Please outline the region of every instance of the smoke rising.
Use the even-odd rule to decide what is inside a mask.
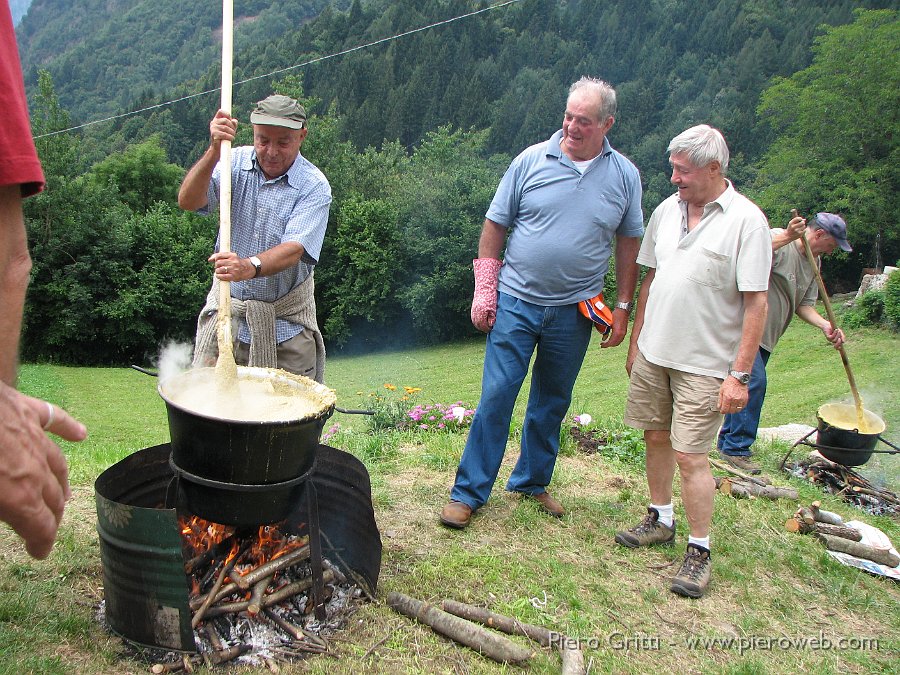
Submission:
[[[170,342],[162,347],[159,359],[158,374],[160,382],[187,370],[191,367],[193,345],[189,343]]]

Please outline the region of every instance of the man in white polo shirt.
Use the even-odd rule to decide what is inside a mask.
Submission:
[[[730,153],[720,131],[700,124],[675,137],[668,146],[673,182],[679,191],[661,203],[651,216],[636,262],[649,268],[641,287],[626,366],[631,378],[624,422],[645,432],[647,476],[651,501],[646,518],[635,527],[616,533],[615,541],[627,547],[674,543],[675,533],[671,488],[677,466],[681,479],[682,499],[690,534],[684,562],[669,588],[682,596],[702,597],[710,579],[710,528],[715,487],[707,458],[724,414],[736,412],[747,404],[750,373],[765,323],[772,248],[766,216],[748,199],[736,192],[725,176]]]

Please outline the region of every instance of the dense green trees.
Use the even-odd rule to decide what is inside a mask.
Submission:
[[[480,1],[357,0],[334,4],[309,23],[289,27],[293,5],[256,1],[240,11],[276,12],[280,23],[264,42],[247,37],[266,26],[247,12],[236,60],[234,112],[241,122],[237,144],[250,143],[249,113],[254,103],[274,91],[300,97],[310,112],[310,135],[302,150],[329,177],[335,198],[317,277],[318,315],[330,348],[449,340],[475,332],[468,319],[472,264],[484,211],[511,156],[559,128],[567,84],[584,73],[612,80],[619,94],[619,115],[609,138],[642,169],[646,213],[671,192],[665,148],[670,138],[692,124],[707,122],[723,129],[733,151],[731,175],[740,190],[752,192],[777,226],[791,209],[843,211],[847,216],[856,250],[851,257],[830,257],[825,271],[831,286],[855,284],[862,267],[897,258],[897,101],[900,43],[896,10],[852,14],[853,4],[896,7],[897,2],[835,0],[825,3],[748,0],[653,0],[640,6],[621,0],[531,0],[328,60],[321,57],[484,6]],[[170,99],[179,102],[68,133],[69,113],[56,97],[49,74],[28,70],[33,126],[49,183],[46,192],[25,204],[35,261],[23,342],[26,357],[97,363],[118,363],[155,354],[162,339],[188,339],[211,278],[207,258],[215,239],[216,219],[179,212],[173,201],[181,173],[207,147],[208,121],[218,104],[218,66],[196,67],[210,51],[203,48],[187,73],[201,74],[159,94],[172,69],[150,82],[131,71],[126,109],[139,110]],[[84,51],[52,57],[44,33],[27,34],[64,82],[67,104],[78,91],[78,110],[89,110],[98,91],[80,79],[101,66]],[[116,0],[122,13],[146,17],[145,0]],[[265,74],[313,61],[273,84]],[[35,0],[64,14],[60,0]]]
[[[783,224],[793,206],[806,215],[824,210],[845,214],[855,252],[825,263],[836,277],[858,274],[861,268],[895,264],[900,256],[897,215],[900,210],[900,137],[900,22],[896,11],[859,12],[856,21],[849,25],[829,28],[815,43],[813,64],[788,78],[779,78],[763,94],[759,108],[761,117],[774,130],[775,137],[761,163],[756,181],[759,202],[776,224]]]
[[[165,339],[189,339],[210,280],[208,257],[216,231],[207,220],[178,210],[173,199],[183,169],[167,163],[157,141],[151,140],[96,165],[95,170],[78,175],[83,146],[76,136],[53,133],[68,126],[68,114],[60,108],[47,73],[43,74],[33,125],[46,179],[46,190],[24,202],[33,267],[24,316],[22,346],[23,358],[79,364],[122,364],[154,358]]]

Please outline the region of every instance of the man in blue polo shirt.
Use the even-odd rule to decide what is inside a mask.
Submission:
[[[559,518],[565,513],[562,505],[547,492],[559,447],[560,426],[571,401],[573,386],[587,350],[593,324],[579,312],[578,303],[601,294],[615,238],[617,289],[613,330],[602,346],[612,348],[624,340],[637,277],[636,257],[643,231],[640,178],[635,165],[611,147],[605,136],[614,123],[617,95],[608,83],[585,76],[570,87],[562,128],[547,141],[531,146],[514,159],[503,178],[486,215],[474,264],[475,290],[471,313],[474,326],[488,333],[481,396],[448,503],[439,516],[444,526],[466,528],[473,513],[487,501],[505,452],[513,407],[536,347],[537,351],[522,434],[520,456],[505,489],[535,498],[543,510]],[[499,259],[505,242],[504,262]]]

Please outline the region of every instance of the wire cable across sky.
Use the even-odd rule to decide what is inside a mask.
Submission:
[[[235,82],[234,86],[257,80],[266,78],[329,60],[386,43],[434,28],[446,25],[484,13],[522,2],[524,0],[508,0],[490,6],[393,35],[327,55],[315,58],[308,61]],[[79,130],[94,125],[112,121],[173,105],[177,103],[221,91],[221,86],[136,110],[123,113],[63,129],[34,136],[37,139]]]

